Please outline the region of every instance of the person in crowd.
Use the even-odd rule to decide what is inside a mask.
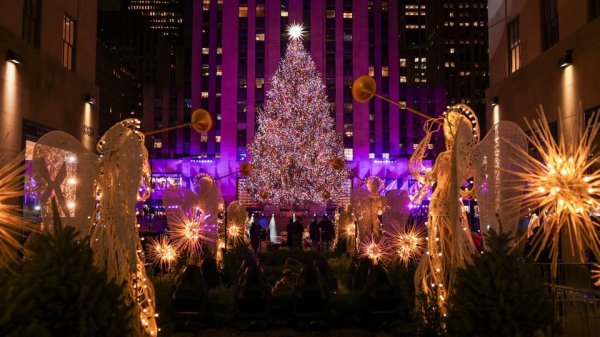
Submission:
[[[319,227],[321,231],[321,240],[324,244],[324,250],[329,251],[332,240],[333,242],[334,234],[334,228],[333,223],[329,220],[327,216],[325,215],[322,220],[319,224]]]
[[[304,230],[304,227],[302,221],[302,217],[297,217],[296,220],[293,225],[293,245],[294,249],[302,249],[302,238]]]
[[[286,227],[287,237],[287,245],[290,250],[294,248],[293,239],[293,231],[294,225],[293,220],[291,217]]]
[[[309,226],[309,233],[312,246],[312,250],[318,250],[321,237],[320,236],[319,226],[316,220],[316,218],[313,218],[313,219]]]
[[[262,228],[261,227],[257,222],[253,222],[250,228],[250,237],[251,245],[255,255],[257,255],[259,251],[260,244],[261,232]]]

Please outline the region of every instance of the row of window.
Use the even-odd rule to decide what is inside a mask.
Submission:
[[[40,11],[40,0],[25,0],[23,8],[22,33],[22,38],[27,42],[37,47],[39,46],[40,22],[39,23]],[[74,18],[65,13],[63,14],[62,27],[62,62],[64,67],[68,69],[74,69],[75,64],[75,60],[76,22]]]

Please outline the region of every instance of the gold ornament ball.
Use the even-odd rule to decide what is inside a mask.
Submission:
[[[196,109],[192,114],[191,120],[191,124],[192,128],[199,133],[206,133],[210,131],[212,127],[213,123],[212,117],[208,111],[203,109]]]
[[[261,196],[262,199],[268,199],[269,195],[268,192],[262,192],[260,196]]]
[[[323,199],[327,200],[327,198],[328,200],[331,196],[329,191],[323,191],[322,194]]]
[[[342,170],[344,167],[344,161],[343,159],[339,157],[335,157],[332,161],[331,163],[331,167],[335,170]]]
[[[240,165],[240,173],[245,177],[249,176],[252,172],[253,167],[252,164],[248,163],[249,162],[245,162]]]

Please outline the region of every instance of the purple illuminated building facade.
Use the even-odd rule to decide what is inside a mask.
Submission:
[[[190,154],[176,159],[161,159],[158,154],[152,162],[154,174],[165,182],[169,179],[188,185],[197,174],[207,174],[217,179],[226,201],[246,198],[240,191],[244,180],[236,173],[241,162],[248,161],[246,149],[255,136],[257,115],[269,88],[269,80],[275,72],[287,45],[286,26],[294,22],[303,22],[308,33],[304,42],[325,82],[336,129],[343,137],[345,157],[355,179],[375,175],[384,178],[386,185],[400,188],[410,183],[407,169],[408,159],[422,136],[422,120],[417,116],[378,100],[362,104],[354,102],[351,95],[351,85],[355,78],[368,73],[376,79],[379,93],[433,116],[439,115],[445,110],[447,90],[427,79],[432,78],[425,33],[419,35],[422,43],[409,46],[404,42],[408,33],[411,37],[422,25],[408,20],[422,20],[425,28],[425,15],[414,18],[406,16],[406,11],[427,12],[425,1],[417,1],[415,6],[406,1],[328,0],[239,0],[235,1],[207,0],[194,0],[192,9],[191,44],[191,109],[204,108],[211,112],[215,121],[213,129],[207,134],[200,134],[188,129],[177,131],[175,152]],[[144,120],[149,122],[155,119],[144,110]],[[169,135],[164,134],[161,139],[168,139]],[[172,151],[172,145],[163,151]],[[430,151],[436,151],[433,143]]]

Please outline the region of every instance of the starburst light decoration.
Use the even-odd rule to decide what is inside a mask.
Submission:
[[[313,202],[324,203],[330,198],[335,200],[341,196],[343,183],[347,176],[347,168],[330,165],[335,158],[343,158],[343,145],[340,137],[335,130],[334,122],[329,113],[330,106],[325,91],[325,87],[313,61],[298,37],[290,40],[286,53],[271,81],[271,88],[267,93],[264,109],[258,112],[258,130],[253,142],[248,149],[250,154],[252,171],[246,185],[248,191],[258,202],[291,205],[302,205]],[[303,30],[297,28],[289,28],[295,35]]]
[[[17,157],[6,165],[0,168],[0,269],[7,266],[11,261],[16,261],[23,250],[23,248],[18,239],[20,230],[33,230],[31,225],[21,215],[18,207],[12,200],[21,196],[23,192],[23,187],[22,183],[24,168],[22,165],[22,158]]]
[[[170,270],[173,264],[176,260],[178,256],[177,250],[168,237],[164,235],[162,235],[157,238],[149,238],[149,244],[148,259],[155,265],[160,266],[164,270]]]
[[[425,248],[424,230],[422,228],[418,228],[414,225],[406,227],[393,226],[389,233],[390,235],[390,242],[392,251],[395,257],[397,257],[405,266],[409,265],[411,261],[419,257]]]
[[[287,33],[290,40],[301,40],[304,38],[305,34],[305,28],[303,24],[301,23],[294,23],[287,26]]]
[[[175,212],[173,212],[169,226],[169,232],[172,238],[174,247],[180,252],[187,254],[190,257],[200,257],[202,254],[202,244],[206,241],[213,241],[209,236],[210,231],[205,220],[211,216],[204,213],[202,209],[198,208],[185,211],[180,208]]]
[[[389,248],[387,240],[384,236],[377,237],[373,235],[368,235],[370,236],[366,236],[359,246],[359,257],[371,259],[374,265],[380,263],[384,264],[387,262],[390,255]]]
[[[532,122],[527,121],[527,126],[533,133],[527,138],[539,155],[539,159],[520,149],[516,149],[525,159],[518,165],[519,170],[514,173],[520,181],[520,188],[525,194],[524,209],[537,210],[546,218],[544,228],[534,240],[536,258],[549,244],[552,258],[552,274],[556,275],[557,258],[560,248],[558,237],[564,229],[570,243],[571,254],[584,263],[586,249],[590,249],[596,257],[600,257],[600,239],[598,233],[598,223],[592,216],[600,206],[600,170],[593,166],[598,161],[593,155],[595,151],[595,140],[600,128],[598,113],[592,115],[578,140],[566,139],[562,135],[557,143],[553,137],[546,117],[540,108],[539,119]]]

